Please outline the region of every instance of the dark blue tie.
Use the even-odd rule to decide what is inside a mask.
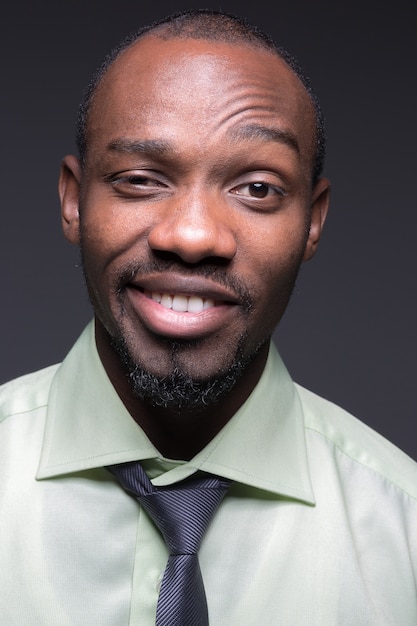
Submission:
[[[193,478],[165,487],[154,487],[139,462],[132,462],[107,467],[109,471],[116,477],[124,489],[134,495],[156,524],[163,536],[169,551],[169,557],[162,581],[157,605],[156,626],[208,626],[208,611],[203,582],[197,555],[203,536],[216,510],[230,485],[230,481],[209,475]]]

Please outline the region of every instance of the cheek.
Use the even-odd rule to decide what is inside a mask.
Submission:
[[[89,263],[90,270],[94,272],[101,272],[112,267],[114,262],[121,262],[128,251],[134,250],[143,237],[143,228],[141,224],[142,220],[135,216],[124,207],[118,207],[116,203],[107,204],[98,197],[93,204],[88,204],[80,213],[80,227],[81,245],[85,261]]]
[[[270,227],[261,232],[257,231],[256,240],[256,245],[251,245],[251,252],[247,251],[245,266],[247,270],[247,278],[246,283],[251,292],[254,307],[253,311],[259,333],[271,334],[281,318],[286,308],[294,286],[302,260],[306,241],[306,221],[301,219],[295,222],[275,224],[275,228]]]
[[[243,256],[247,261],[247,266],[255,268],[257,276],[264,282],[273,282],[285,277],[287,273],[291,274],[294,267],[298,267],[303,257],[308,231],[308,224],[305,218],[300,217],[299,219],[286,220],[276,220],[275,224],[268,223],[261,230],[259,227],[246,230],[246,242],[242,243],[242,247],[246,249]]]

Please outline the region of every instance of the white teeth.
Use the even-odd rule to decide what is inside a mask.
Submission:
[[[161,298],[161,302],[159,303],[165,307],[170,309],[172,308],[172,304],[173,298],[168,294],[163,294]]]
[[[212,299],[208,299],[204,301],[204,310],[210,308],[214,306],[214,301]]]
[[[188,298],[185,296],[179,295],[175,295],[173,298],[172,302],[172,306],[171,308],[175,311],[182,312],[186,312],[188,309]]]
[[[198,313],[204,310],[204,302],[202,298],[195,296],[191,296],[188,300],[188,311],[192,313]]]
[[[179,294],[173,295],[156,292],[146,292],[149,297],[163,306],[169,309],[179,312],[199,313],[215,306],[214,300],[210,298],[205,299],[198,296],[187,296]]]

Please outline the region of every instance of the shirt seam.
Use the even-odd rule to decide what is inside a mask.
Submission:
[[[23,410],[19,410],[8,413],[7,413],[0,418],[0,423],[2,423],[6,421],[6,420],[15,416],[28,414],[43,408],[47,408],[48,404],[47,401],[46,403],[40,404]]]
[[[258,479],[260,478],[259,475],[245,471],[241,469],[238,469],[232,466],[227,465],[223,463],[216,461],[214,465],[233,471],[237,471],[243,475],[251,478]],[[274,491],[276,491],[276,484],[275,482],[261,476],[261,480],[270,485],[274,488]],[[287,483],[284,484],[288,487],[295,490],[296,489]],[[204,467],[203,469],[200,465],[200,469],[204,471]],[[257,489],[261,489],[260,487],[256,487]],[[206,461],[208,463],[210,462]]]
[[[53,468],[62,467],[78,463],[84,461],[92,460],[98,458],[105,457],[109,457],[129,452],[133,452],[137,448],[129,448],[127,449],[119,450],[111,452],[97,454],[75,459],[68,461],[56,464],[48,464],[47,467],[53,469]],[[90,469],[98,469],[96,468],[87,468]],[[86,471],[81,469],[78,471]],[[140,459],[136,459],[139,461]]]
[[[411,499],[417,503],[417,497],[404,488],[399,484],[392,479],[382,473],[378,470],[366,464],[350,454],[342,448],[332,439],[321,431],[313,427],[306,425],[306,429],[310,431],[314,432],[318,434],[335,447],[339,452],[353,461],[362,467],[373,473],[382,479],[390,484],[402,493],[406,495]]]

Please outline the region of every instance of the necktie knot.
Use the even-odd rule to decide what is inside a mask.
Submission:
[[[200,546],[204,534],[231,481],[213,476],[208,476],[193,478],[167,487],[154,487],[139,462],[132,462],[109,467],[110,471],[116,476],[123,487],[135,496],[160,530],[168,547],[170,554],[196,554]]]
[[[124,489],[134,495],[149,515],[162,534],[170,554],[162,582],[158,603],[156,622],[157,626],[206,626],[208,622],[206,598],[197,555],[204,534],[216,510],[230,485],[229,480],[209,475],[195,477],[166,487],[154,487],[139,462],[131,462],[108,467],[109,471],[116,477]]]
[[[215,512],[223,497],[227,487],[226,481],[221,482],[217,479],[198,479],[191,482],[165,488],[161,488],[149,494],[137,495],[138,499],[160,530],[168,547],[170,554],[197,554],[204,534]]]

